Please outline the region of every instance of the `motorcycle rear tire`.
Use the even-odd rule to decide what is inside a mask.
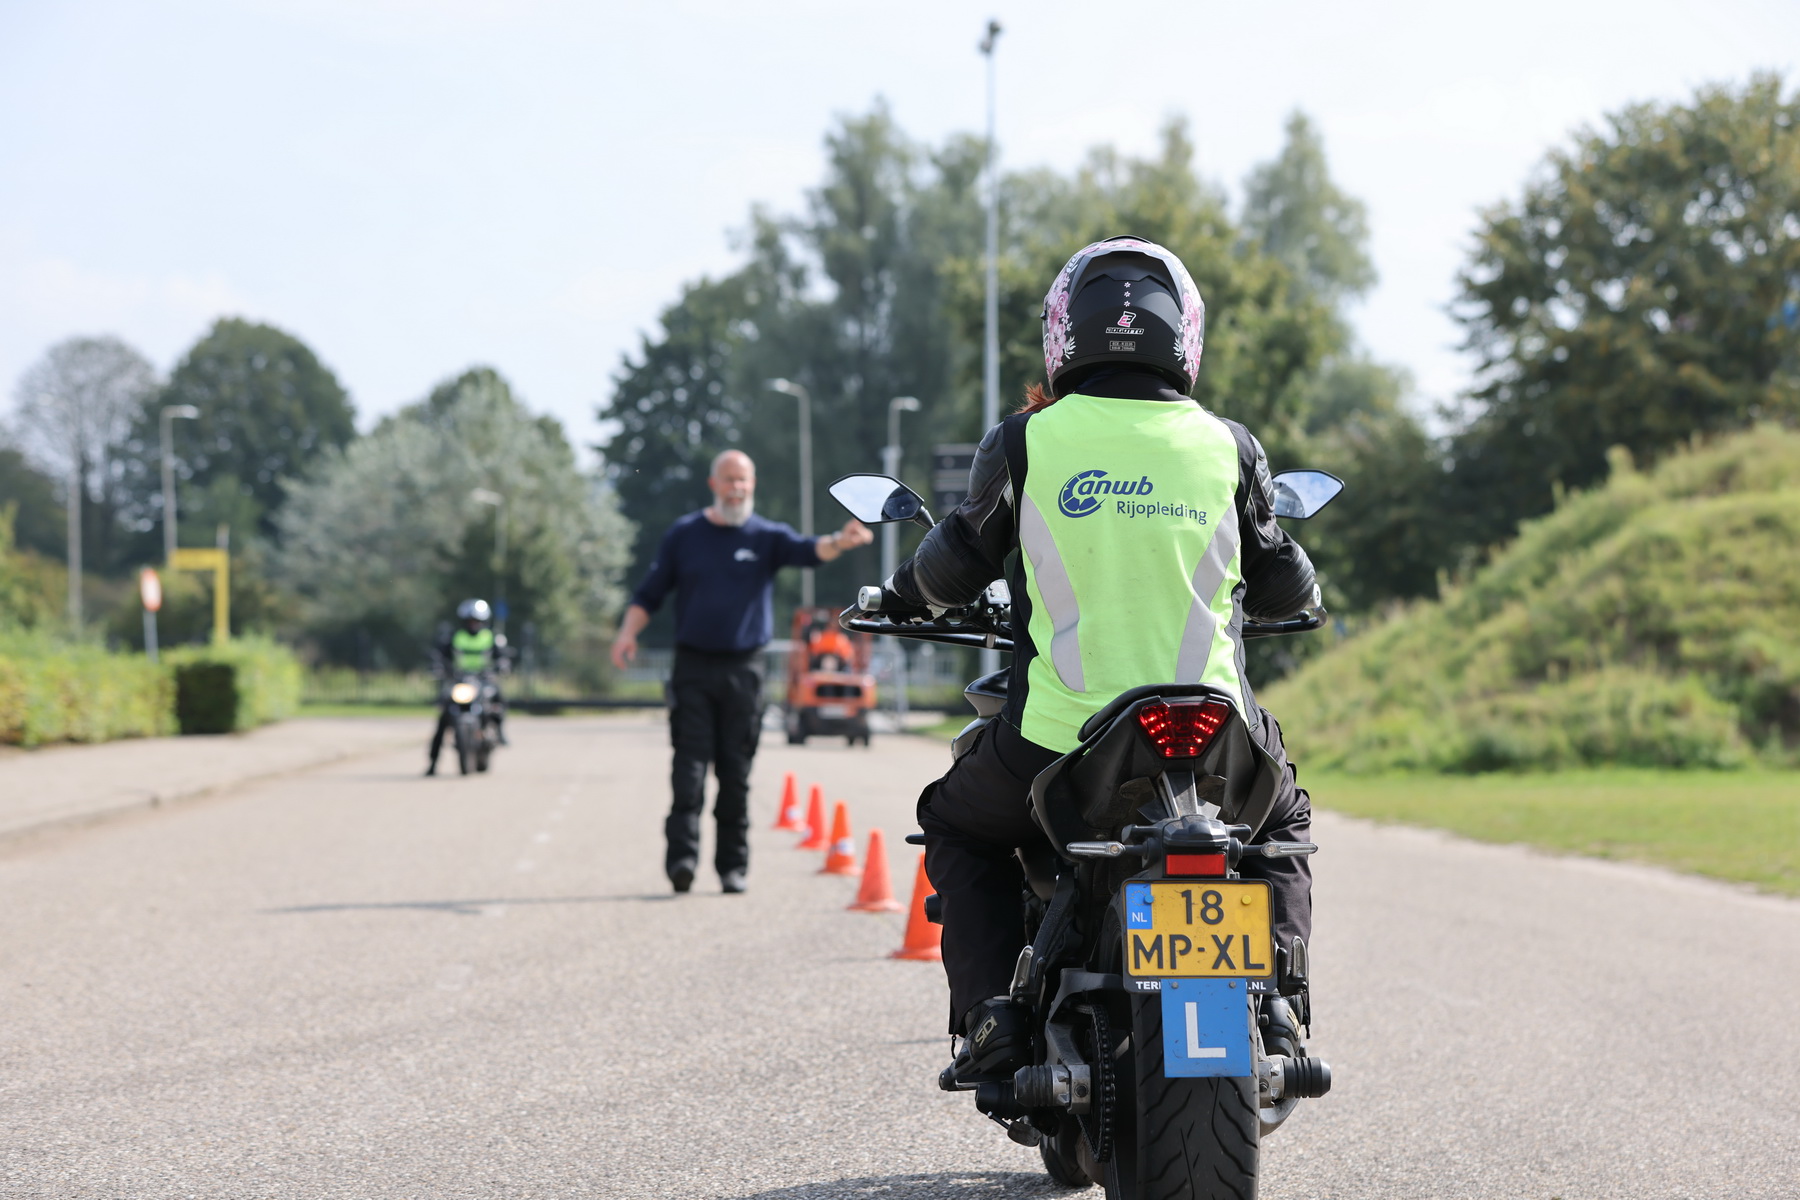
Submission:
[[[1118,1085],[1112,1154],[1104,1170],[1107,1200],[1253,1200],[1257,1193],[1260,1131],[1256,1085],[1253,1078],[1167,1078],[1164,1073],[1162,1002],[1157,993],[1128,993],[1115,1011],[1128,1008],[1131,1037],[1125,1053],[1116,1060]],[[1121,940],[1115,916],[1107,922],[1115,948]],[[1114,972],[1122,969],[1121,959],[1109,955]]]

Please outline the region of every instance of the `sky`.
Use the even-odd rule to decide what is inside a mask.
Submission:
[[[1422,412],[1469,382],[1447,308],[1481,208],[1517,196],[1547,152],[1630,102],[1688,98],[1697,87],[1774,69],[1800,85],[1800,5],[1787,0],[1373,4],[1245,4],[909,3],[503,0],[0,0],[0,386],[5,392],[47,347],[68,335],[116,333],[168,371],[218,316],[270,321],[304,339],[349,388],[364,427],[474,363],[497,366],[533,408],[560,416],[578,442],[593,442],[622,355],[634,352],[687,280],[730,272],[752,205],[796,212],[823,173],[821,139],[835,120],[885,98],[904,131],[928,143],[985,126],[986,85],[977,43],[990,15],[1005,26],[996,54],[998,138],[1005,167],[1073,168],[1096,143],[1149,154],[1170,115],[1189,121],[1201,173],[1239,195],[1246,172],[1279,151],[1285,117],[1298,107],[1319,125],[1336,181],[1367,204],[1379,283],[1351,315],[1368,352],[1411,373]]]

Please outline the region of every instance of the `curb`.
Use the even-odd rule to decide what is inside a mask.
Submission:
[[[123,799],[113,798],[79,810],[45,818],[30,819],[15,825],[0,824],[0,848],[6,848],[44,836],[105,823],[112,820],[176,805],[258,783],[300,774],[331,764],[385,752],[416,742],[418,737],[410,735],[379,744],[325,753],[311,760],[271,770],[238,775],[194,786],[147,789]]]

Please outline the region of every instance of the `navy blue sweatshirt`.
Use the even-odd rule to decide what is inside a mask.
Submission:
[[[704,510],[685,515],[669,527],[645,576],[630,601],[654,614],[674,588],[677,645],[712,653],[742,653],[757,650],[772,638],[772,583],[775,571],[784,566],[809,567],[819,565],[815,538],[800,536],[789,526],[754,515],[742,526],[721,526],[709,521]]]

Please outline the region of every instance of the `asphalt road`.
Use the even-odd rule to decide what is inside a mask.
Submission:
[[[382,753],[188,804],[0,849],[0,1197],[678,1197],[793,1200],[1051,1195],[1033,1152],[1012,1145],[962,1098],[936,1092],[946,994],[936,965],[890,961],[901,918],[844,913],[854,881],[815,875],[819,860],[768,829],[782,770],[850,802],[860,852],[870,824],[885,828],[903,888],[917,852],[900,845],[918,787],[946,761],[941,744],[890,737],[870,751],[766,742],[759,763],[750,894],[725,898],[706,874],[689,897],[671,898],[659,874],[666,749],[660,724],[636,718],[515,720],[515,743],[486,778],[416,779],[420,752]],[[1264,1197],[1332,1197],[1792,1197],[1800,1193],[1800,905],[1644,870],[1562,859],[1327,817],[1318,824],[1315,1048],[1333,1064],[1337,1085],[1265,1144]]]

